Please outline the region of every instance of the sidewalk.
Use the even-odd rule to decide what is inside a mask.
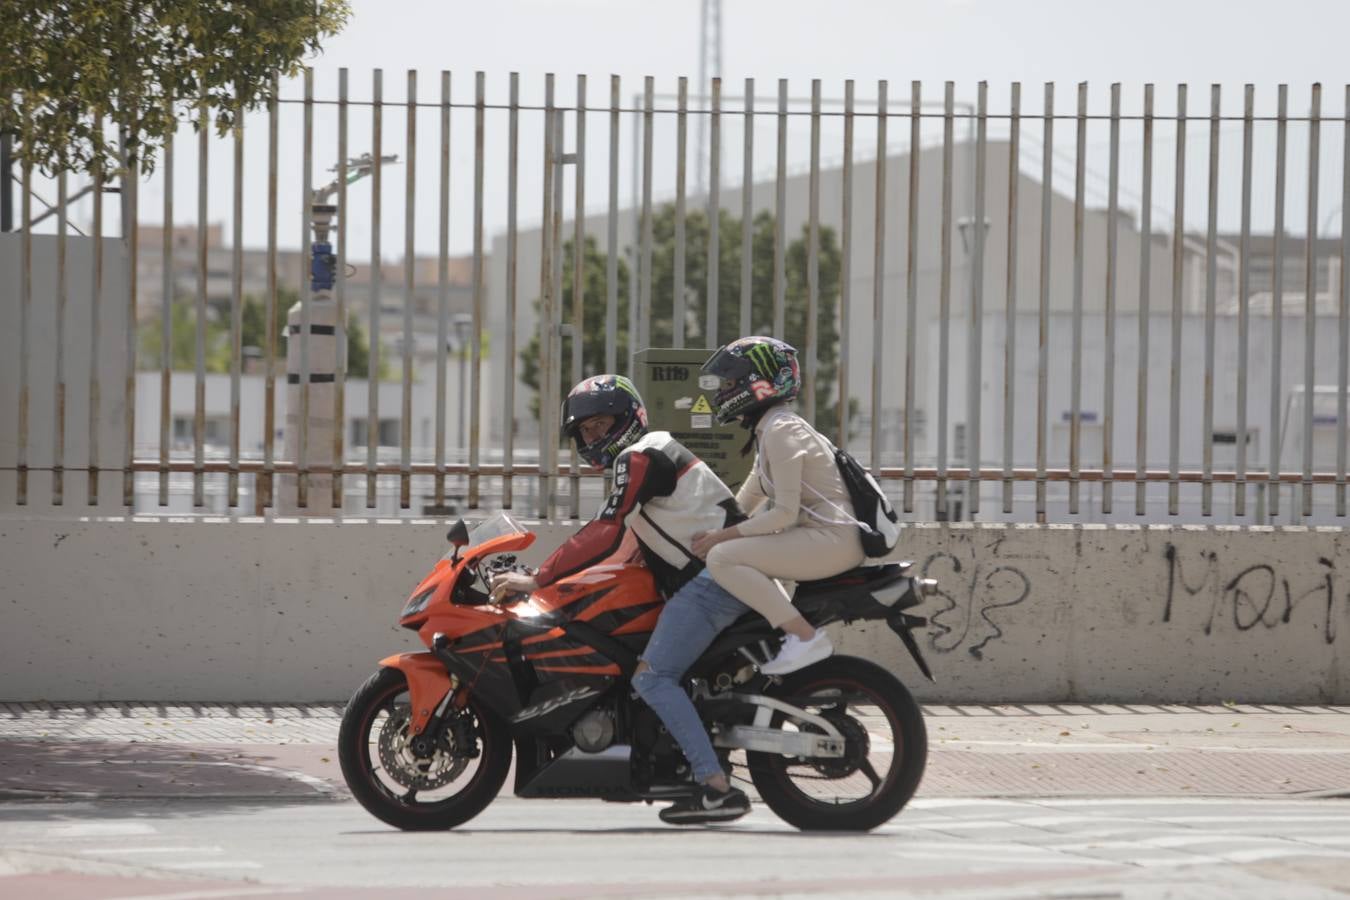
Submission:
[[[926,706],[931,756],[919,797],[1118,796],[1350,796],[1350,707],[1056,705]],[[342,706],[335,704],[273,705],[112,703],[0,704],[0,800],[51,798],[151,798],[321,800],[346,797],[335,750]]]

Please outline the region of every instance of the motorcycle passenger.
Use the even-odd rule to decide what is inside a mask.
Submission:
[[[695,538],[694,553],[706,559],[711,578],[788,635],[776,657],[761,668],[765,674],[782,675],[824,659],[834,651],[826,632],[815,629],[798,613],[778,579],[800,581],[824,579],[859,566],[865,558],[851,500],[837,468],[830,444],[786,405],[800,392],[801,380],[795,348],[773,337],[743,337],[720,348],[701,369],[722,380],[712,405],[719,423],[738,421],[751,432],[750,443],[757,449],[754,463],[736,498],[750,519]]]
[[[612,492],[597,517],[584,526],[546,560],[533,577],[522,573],[505,573],[494,580],[492,594],[494,601],[511,592],[530,592],[600,562],[619,548],[626,529],[631,529],[662,593],[669,598],[632,681],[635,690],[661,719],[690,762],[699,792],[661,812],[662,820],[682,825],[742,817],[751,808],[745,793],[731,786],[696,710],[679,682],[688,668],[722,631],[749,609],[711,579],[692,547],[694,536],[744,520],[733,495],[711,469],[665,431],[648,432],[646,410],[635,387],[624,377],[605,373],[582,381],[566,396],[561,417],[563,434],[575,441],[579,454],[593,466],[614,469]]]

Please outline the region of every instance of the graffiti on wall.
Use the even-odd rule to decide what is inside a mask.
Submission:
[[[930,624],[929,645],[937,653],[951,653],[961,648],[977,659],[983,659],[984,647],[1004,636],[999,621],[1006,622],[1007,610],[1023,603],[1031,594],[1032,582],[1017,565],[996,558],[992,561],[968,558],[964,561],[952,552],[940,551],[928,556],[922,566],[922,577],[937,579],[938,585],[936,598],[942,607],[929,617]]]
[[[1336,638],[1338,617],[1350,611],[1350,592],[1345,593],[1343,605],[1337,604],[1335,563],[1325,557],[1319,557],[1315,567],[1259,563],[1225,567],[1214,550],[1203,552],[1185,568],[1177,548],[1169,542],[1163,551],[1167,562],[1167,589],[1162,621],[1167,624],[1184,610],[1200,606],[1204,635],[1211,635],[1216,625],[1230,619],[1239,632],[1250,631],[1260,626],[1270,630],[1290,623],[1296,619],[1317,623],[1326,644],[1333,644]],[[1190,603],[1188,598],[1202,598],[1199,605]]]

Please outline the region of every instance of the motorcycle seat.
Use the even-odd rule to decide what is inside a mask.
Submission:
[[[824,579],[798,582],[797,587],[798,592],[821,590],[844,586],[863,584],[872,581],[897,575],[904,576],[910,574],[913,568],[912,561],[891,564],[862,566]]]

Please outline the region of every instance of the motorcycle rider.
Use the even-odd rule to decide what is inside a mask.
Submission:
[[[738,502],[751,518],[695,539],[693,551],[705,559],[713,579],[788,635],[777,655],[759,669],[770,675],[782,675],[828,657],[834,651],[828,636],[799,614],[778,579],[801,581],[827,578],[861,565],[865,557],[850,496],[837,467],[831,444],[786,405],[799,394],[801,379],[795,348],[773,337],[743,337],[720,348],[702,367],[702,372],[721,378],[721,386],[713,401],[714,413],[721,424],[739,420],[750,432],[757,457],[737,495]]]
[[[662,593],[669,598],[633,678],[634,689],[660,718],[689,761],[700,790],[659,813],[663,820],[676,825],[735,820],[750,810],[745,793],[731,786],[694,705],[679,683],[684,673],[725,627],[750,610],[710,577],[701,558],[693,552],[694,535],[724,528],[745,519],[731,492],[710,468],[665,431],[648,432],[646,410],[636,389],[626,377],[603,373],[576,384],[562,404],[562,433],[576,443],[578,453],[592,466],[614,469],[613,490],[598,515],[566,541],[531,575],[515,572],[498,575],[491,588],[494,601],[511,592],[528,593],[598,563],[619,548],[626,530],[631,529]]]

